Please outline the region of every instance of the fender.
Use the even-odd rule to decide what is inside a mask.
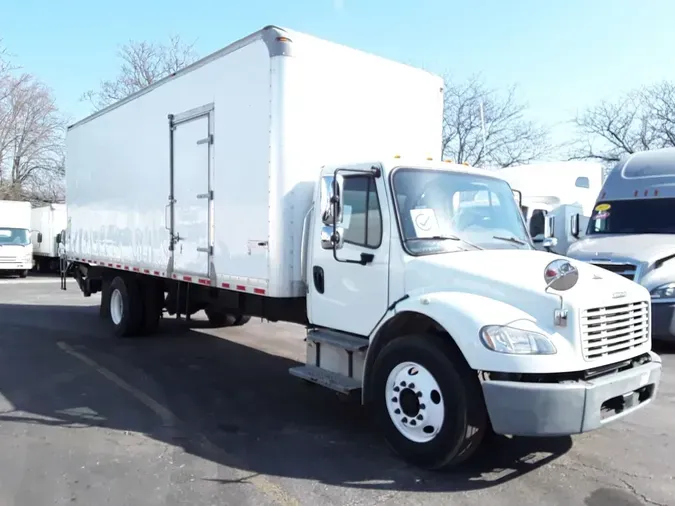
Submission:
[[[372,332],[366,358],[363,379],[363,389],[364,401],[368,393],[368,384],[371,368],[380,350],[393,338],[403,334],[423,331],[433,326],[443,329],[455,343],[470,367],[475,370],[488,371],[515,372],[532,369],[535,361],[540,364],[544,363],[542,370],[549,370],[551,361],[560,359],[561,348],[567,343],[563,338],[554,340],[559,354],[546,356],[518,355],[510,355],[494,352],[486,348],[480,340],[479,332],[482,327],[489,324],[504,325],[517,323],[520,327],[538,331],[550,336],[557,333],[551,329],[543,331],[534,317],[518,308],[506,303],[471,293],[455,291],[444,291],[431,293],[415,293],[395,305]],[[404,325],[406,320],[415,320],[415,316],[426,322],[426,328],[420,328],[417,321],[411,328]]]

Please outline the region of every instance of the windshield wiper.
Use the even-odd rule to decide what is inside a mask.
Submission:
[[[460,241],[476,249],[480,250],[485,249],[468,241],[458,236],[452,235],[436,235],[434,236],[418,237],[406,238],[405,242],[409,241],[430,240],[447,240]]]
[[[508,237],[498,236],[493,236],[493,239],[501,240],[509,242],[520,245],[526,245],[527,243],[517,238],[512,236]]]

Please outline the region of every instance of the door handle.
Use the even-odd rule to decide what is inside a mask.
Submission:
[[[325,284],[324,271],[322,267],[318,266],[313,266],[313,280],[315,288],[319,294],[323,294],[325,289]]]
[[[166,230],[170,230],[170,226],[168,225],[169,221],[169,220],[167,217],[167,211],[169,211],[169,206],[170,208],[171,204],[167,204],[165,207],[164,219],[165,223],[165,228]]]

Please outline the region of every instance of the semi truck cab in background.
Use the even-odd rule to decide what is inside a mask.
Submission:
[[[546,436],[576,434],[601,427],[646,406],[656,396],[662,362],[651,350],[649,293],[643,287],[601,268],[535,249],[509,184],[493,172],[432,160],[442,149],[443,79],[423,71],[290,30],[267,27],[67,129],[67,185],[68,212],[64,275],[73,276],[86,297],[101,292],[101,312],[116,337],[138,336],[156,331],[162,312],[189,316],[203,310],[214,326],[240,325],[250,316],[306,326],[306,362],[290,369],[293,375],[344,394],[352,394],[373,408],[382,435],[405,460],[432,470],[461,464],[476,451],[490,427],[499,434]],[[635,331],[629,339],[606,337],[628,318]],[[629,307],[629,317],[616,308]]]
[[[675,341],[675,148],[667,148],[632,154],[623,159],[613,168],[602,187],[586,230],[586,237],[573,244],[567,254],[572,258],[581,260],[618,274],[645,287],[650,293],[652,312],[652,332],[654,339]],[[573,229],[580,230],[579,219],[575,217],[572,222]],[[626,328],[626,335],[632,329]]]
[[[31,203],[21,201],[0,201],[0,274],[17,275],[22,278],[26,277],[33,264],[33,247],[31,241]]]

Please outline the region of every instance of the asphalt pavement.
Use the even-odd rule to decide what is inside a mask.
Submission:
[[[659,396],[649,407],[626,420],[590,434],[557,439],[497,438],[470,467],[454,473],[427,473],[406,465],[388,450],[360,406],[290,376],[286,370],[303,360],[304,350],[302,327],[253,321],[241,328],[212,330],[199,317],[189,324],[166,318],[160,334],[149,338],[122,340],[112,338],[98,316],[98,296],[84,298],[73,282],[62,292],[57,279],[43,276],[24,279],[0,279],[0,506],[85,505],[219,505],[404,505],[601,506],[675,505],[675,378],[675,355],[672,349],[659,349],[665,363]]]

